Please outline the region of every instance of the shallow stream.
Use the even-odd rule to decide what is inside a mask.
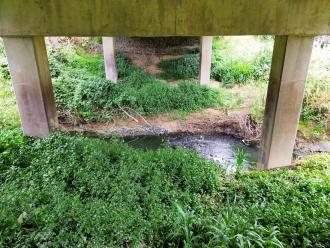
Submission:
[[[146,136],[128,137],[124,138],[125,142],[131,146],[136,148],[149,149],[156,149],[165,146],[176,147],[181,146],[181,147],[194,150],[206,158],[212,160],[228,170],[235,170],[236,164],[236,153],[238,148],[245,150],[245,160],[244,167],[255,167],[258,155],[258,148],[254,145],[247,145],[241,140],[231,136],[225,135],[199,135],[181,134],[176,136]]]
[[[236,171],[236,155],[238,149],[243,149],[245,154],[244,168],[255,168],[258,157],[258,149],[257,145],[251,145],[247,144],[241,139],[228,135],[223,134],[209,135],[202,135],[184,134],[177,134],[179,135],[161,136],[152,135],[146,136],[125,137],[124,140],[127,144],[135,148],[150,150],[154,150],[162,147],[169,146],[174,148],[177,147],[181,147],[194,150],[202,156],[218,164],[229,172]],[[294,158],[300,158],[309,154],[309,152],[302,150],[295,150],[293,154]]]

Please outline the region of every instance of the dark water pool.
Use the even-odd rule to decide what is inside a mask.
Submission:
[[[212,160],[228,170],[235,170],[236,164],[236,152],[238,148],[244,149],[246,158],[245,167],[255,167],[258,155],[258,151],[257,147],[253,145],[249,146],[247,145],[241,140],[231,136],[225,135],[208,135],[204,136],[198,135],[180,135],[176,136],[171,136],[167,137],[157,136],[150,136],[128,137],[124,138],[125,142],[131,146],[136,148],[149,149],[156,149],[165,146],[177,147],[180,146],[185,148],[194,150],[206,158]]]

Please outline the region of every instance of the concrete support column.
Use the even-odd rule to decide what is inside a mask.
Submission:
[[[46,137],[50,134],[50,130],[57,126],[57,117],[54,97],[50,74],[46,48],[44,38],[42,37],[28,37],[24,38],[3,38],[11,75],[24,133],[29,136],[38,137]]]
[[[200,67],[199,80],[200,84],[204,84],[208,85],[210,84],[211,72],[211,67],[212,51],[212,47],[213,37],[211,36],[202,36],[200,42]]]
[[[116,64],[115,54],[114,43],[114,38],[112,37],[102,37],[103,48],[104,54],[104,60],[105,66],[106,78],[107,80],[111,80],[112,82],[116,83],[118,79],[118,74]]]
[[[292,157],[301,109],[303,98],[305,84],[313,45],[313,37],[285,36],[276,36],[271,69],[267,98],[263,128],[263,136],[260,149],[260,155],[258,169],[269,169],[291,165],[292,161]]]

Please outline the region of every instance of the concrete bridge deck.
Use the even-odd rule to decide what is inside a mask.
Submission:
[[[0,0],[0,36],[142,36],[185,36],[250,35],[270,34],[275,35],[318,35],[330,33],[330,5],[329,0],[46,0]]]

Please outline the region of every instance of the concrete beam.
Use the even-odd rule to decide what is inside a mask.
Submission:
[[[111,80],[112,82],[117,83],[118,78],[118,74],[116,64],[115,52],[114,43],[114,38],[112,37],[102,37],[103,48],[104,58],[105,69],[106,77],[107,80]]]
[[[211,73],[212,51],[212,46],[213,38],[212,36],[203,36],[202,38],[201,36],[200,47],[200,65],[199,80],[200,84],[210,85]]]
[[[0,0],[0,36],[105,36],[109,37],[128,36],[152,37],[161,36],[209,36],[232,35],[323,35],[330,34],[330,0],[324,0],[46,0]]]
[[[28,38],[4,38],[4,43],[15,93],[24,133],[29,136],[38,137],[46,137],[50,134],[50,130],[57,126],[57,119],[55,103],[50,75],[45,42],[43,37],[32,37]]]
[[[258,169],[270,169],[278,167],[287,166],[291,165],[292,161],[292,157],[301,109],[303,98],[305,84],[313,45],[313,37],[285,36],[276,36],[275,41],[270,79],[268,90],[264,121],[263,126],[263,136],[260,149],[260,157]]]

